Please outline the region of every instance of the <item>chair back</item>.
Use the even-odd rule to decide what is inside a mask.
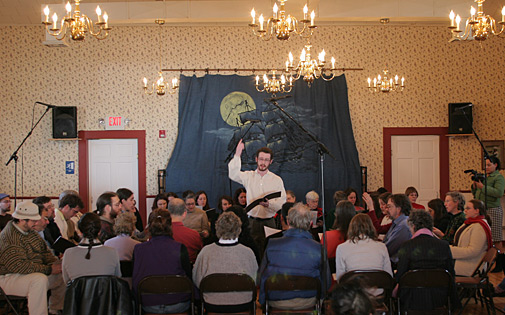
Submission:
[[[123,278],[128,278],[132,277],[133,271],[133,261],[129,260],[122,260],[120,261],[120,265],[121,273]]]
[[[25,307],[26,309],[27,301],[27,297],[17,296],[11,295],[7,295],[1,287],[0,288],[0,301],[6,301],[8,306],[12,310],[15,315],[17,315],[19,314],[17,309],[14,306],[12,302],[15,301],[17,302],[22,301],[26,303]]]
[[[495,262],[496,257],[497,253],[497,249],[493,247],[486,252],[486,253],[481,260],[477,267],[472,274],[472,277],[477,276],[484,278],[492,268]]]
[[[265,283],[264,287],[266,300],[265,306],[267,315],[269,314],[269,291],[316,291],[316,301],[315,308],[317,313],[321,312],[320,311],[321,286],[320,279],[306,276],[301,276],[280,274],[276,274],[269,277]],[[282,313],[291,312],[288,310],[283,310]]]
[[[179,275],[155,275],[151,276],[147,276],[140,281],[137,288],[137,298],[139,310],[139,314],[142,314],[142,302],[143,296],[150,295],[155,295],[188,294],[191,296],[190,300],[191,304],[189,310],[190,314],[194,314],[194,295],[193,284],[191,280],[185,276]]]
[[[256,305],[257,291],[255,282],[248,274],[235,274],[217,273],[205,276],[200,283],[200,290],[202,302],[201,305],[202,314],[205,314],[205,293],[214,293],[237,292],[251,292],[251,301],[252,303],[251,314],[256,314]]]

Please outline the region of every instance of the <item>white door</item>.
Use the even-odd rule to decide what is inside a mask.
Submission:
[[[89,209],[96,210],[96,199],[104,192],[109,191],[115,191],[119,188],[127,188],[133,191],[136,198],[138,198],[138,150],[137,139],[100,139],[98,140],[88,140],[89,164],[89,184],[90,200],[88,200]]]
[[[424,135],[420,136],[392,136],[391,141],[392,153],[391,151],[392,165],[392,187],[393,193],[404,193],[407,187],[412,186],[418,190],[419,196],[417,203],[427,206],[428,201],[435,198],[439,198],[440,184],[439,151],[439,136],[431,135]]]

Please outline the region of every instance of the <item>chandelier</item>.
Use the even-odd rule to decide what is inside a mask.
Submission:
[[[368,78],[368,88],[370,92],[377,92],[388,93],[394,91],[402,92],[405,87],[404,81],[406,80],[402,77],[400,83],[398,75],[395,75],[394,80],[388,76],[389,70],[388,72],[387,65],[383,71],[383,76],[379,75],[373,79],[373,85],[371,78]]]
[[[171,95],[175,94],[179,86],[178,79],[174,77],[171,81],[171,85],[163,79],[162,66],[162,56],[161,47],[162,43],[161,38],[161,28],[165,21],[161,19],[156,19],[154,22],[160,26],[159,31],[159,47],[160,67],[160,71],[158,72],[159,76],[157,82],[153,83],[151,88],[148,90],[148,82],[147,78],[143,77],[143,86],[144,92],[148,95],[152,95],[155,91],[157,95],[162,96],[166,94],[167,92]]]
[[[289,52],[288,60],[286,62],[286,68],[285,70],[289,77],[290,82],[301,78],[308,83],[309,88],[315,79],[323,78],[326,82],[332,80],[335,76],[335,58],[331,57],[331,68],[325,68],[326,61],[325,60],[325,53],[324,49],[318,54],[318,60],[311,59],[311,46],[309,42],[302,51],[300,56],[300,60],[295,66],[293,63],[293,56],[291,52]]]
[[[49,17],[50,11],[48,5],[44,8],[43,12],[45,16],[45,20],[42,22],[46,27],[47,32],[58,40],[62,40],[66,37],[67,33],[71,39],[75,41],[84,41],[87,32],[99,40],[105,39],[111,29],[108,24],[108,16],[106,12],[102,13],[101,9],[97,5],[96,12],[99,21],[94,22],[87,16],[85,14],[81,14],[80,7],[80,0],[75,0],[75,8],[72,14],[72,5],[68,1],[65,7],[67,13],[58,24],[58,17],[55,12],[52,16],[52,22],[49,21]]]
[[[303,19],[299,21],[294,17],[290,15],[286,15],[285,8],[285,2],[288,0],[279,0],[280,4],[280,9],[275,2],[273,9],[273,16],[269,18],[266,22],[262,14],[258,17],[258,23],[256,23],[256,13],[253,8],[251,12],[252,21],[249,25],[252,29],[254,35],[266,41],[271,39],[273,35],[280,40],[288,40],[292,33],[302,36],[304,38],[309,38],[312,34],[314,29],[317,27],[314,23],[315,14],[312,10],[309,21],[308,14],[308,8],[306,4],[303,9]]]
[[[266,91],[267,93],[271,93],[274,97],[278,93],[288,93],[292,90],[293,84],[293,77],[290,77],[288,85],[286,78],[283,73],[280,78],[276,78],[276,70],[272,70],[272,75],[269,79],[267,74],[263,74],[263,88],[259,88],[261,84],[259,82],[260,79],[258,75],[256,77],[256,81],[255,86],[257,91],[262,92]]]
[[[497,23],[493,17],[484,14],[483,9],[483,4],[485,0],[475,0],[477,3],[477,11],[472,5],[470,12],[470,17],[467,19],[464,31],[460,29],[461,16],[457,15],[456,17],[454,11],[451,11],[449,16],[451,20],[451,25],[449,28],[452,34],[452,39],[448,42],[463,40],[470,40],[474,39],[480,41],[486,40],[490,34],[498,36],[504,34],[505,14],[505,6],[501,10],[502,18],[500,22],[501,28],[498,32],[497,27]]]

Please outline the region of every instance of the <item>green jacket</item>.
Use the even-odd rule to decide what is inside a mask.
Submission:
[[[486,200],[485,196],[486,186],[487,186],[487,204],[488,208],[495,208],[501,206],[500,199],[504,195],[505,185],[505,178],[497,170],[487,176],[487,185],[483,187],[482,189],[478,188],[471,187],[472,195],[473,193],[474,198],[480,200],[484,202]]]

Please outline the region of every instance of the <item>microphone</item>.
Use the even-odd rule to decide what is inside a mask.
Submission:
[[[272,102],[270,101],[275,101],[283,99],[291,98],[293,96],[291,95],[287,95],[279,97],[275,97],[268,99],[264,99],[269,101]]]
[[[45,106],[47,106],[49,108],[56,108],[57,106],[44,103],[40,102],[38,102],[38,101],[34,103],[42,105]]]
[[[461,107],[458,107],[454,110],[462,111],[467,108],[469,108],[473,106],[473,104],[469,104]]]

